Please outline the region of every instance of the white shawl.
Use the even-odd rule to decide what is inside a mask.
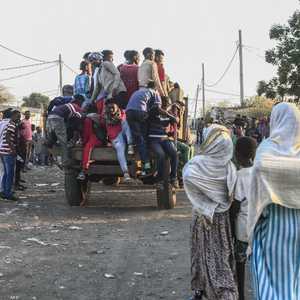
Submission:
[[[230,197],[228,196],[232,195],[236,179],[236,170],[231,160],[233,153],[233,144],[228,130],[222,126],[214,124],[208,128],[205,134],[203,143],[201,146],[200,155],[195,157],[187,163],[183,170],[183,178],[185,191],[193,206],[194,211],[199,214],[207,217],[212,220],[215,212],[223,212],[228,210],[231,204]]]
[[[249,200],[248,234],[251,243],[255,226],[263,211],[269,204],[274,203],[290,208],[300,209],[300,112],[294,104],[282,103],[275,106],[272,111],[270,127],[270,137],[262,142],[258,149],[250,179]]]

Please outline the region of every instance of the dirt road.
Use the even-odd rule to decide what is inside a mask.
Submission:
[[[26,173],[29,189],[21,195],[21,201],[17,203],[0,202],[0,300],[18,299],[23,300],[104,300],[117,299],[128,300],[187,299],[189,295],[189,241],[190,205],[183,192],[179,192],[177,206],[174,210],[162,211],[157,209],[154,191],[133,191],[123,186],[121,193],[111,192],[100,184],[95,184],[90,208],[71,208],[65,204],[62,175],[59,170],[41,167]]]

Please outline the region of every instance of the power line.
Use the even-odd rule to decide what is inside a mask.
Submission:
[[[57,66],[57,64],[56,64],[54,65],[53,65],[40,69],[30,72],[21,74],[19,75],[8,77],[9,78],[0,79],[0,82],[11,80],[23,77],[32,75],[39,72],[44,71]]]
[[[57,62],[58,61],[53,61],[51,62],[47,62],[32,64],[19,66],[9,67],[4,68],[0,68],[0,71],[2,71],[15,70],[20,69],[32,67],[39,66],[47,64],[49,64]]]
[[[231,67],[234,60],[237,54],[239,47],[236,47],[236,48],[233,55],[224,71],[218,80],[213,84],[204,84],[208,87],[213,87],[219,84],[223,79],[224,78]]]
[[[78,75],[78,72],[77,72],[69,66],[63,62],[63,65],[69,70],[75,74]]]
[[[9,48],[2,44],[0,44],[0,47],[14,54],[22,57],[33,61],[47,63],[45,62],[49,62],[51,61],[47,61],[31,57],[23,54],[19,52]]]

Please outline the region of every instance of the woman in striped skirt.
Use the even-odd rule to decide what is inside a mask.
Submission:
[[[299,288],[300,282],[300,113],[294,104],[282,103],[274,107],[271,115],[270,136],[259,146],[251,175],[251,183],[249,191],[249,211],[248,228],[252,250],[251,261],[251,267],[256,300],[300,300],[300,292]]]
[[[231,160],[233,153],[233,145],[229,132],[225,127],[218,125],[211,125],[204,134],[204,140],[201,145],[200,154],[188,162],[184,168],[183,173],[183,180],[186,193],[193,206],[193,215],[191,227],[191,270],[192,276],[191,285],[193,293],[192,300],[238,300],[238,291],[235,273],[236,268],[234,254],[233,239],[229,215],[229,209],[231,205],[231,197],[236,180],[236,170]]]

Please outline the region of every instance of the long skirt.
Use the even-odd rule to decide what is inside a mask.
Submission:
[[[193,291],[203,295],[201,299],[216,300],[238,300],[238,289],[236,281],[235,270],[234,248],[229,215],[229,211],[224,213],[215,213],[212,223],[202,216],[193,215],[191,230],[192,237],[191,242],[191,269],[192,279],[191,283]]]
[[[257,300],[300,300],[300,246],[300,210],[286,208],[275,204],[271,204],[264,210],[263,215],[255,228],[251,261],[251,265],[254,288]]]

